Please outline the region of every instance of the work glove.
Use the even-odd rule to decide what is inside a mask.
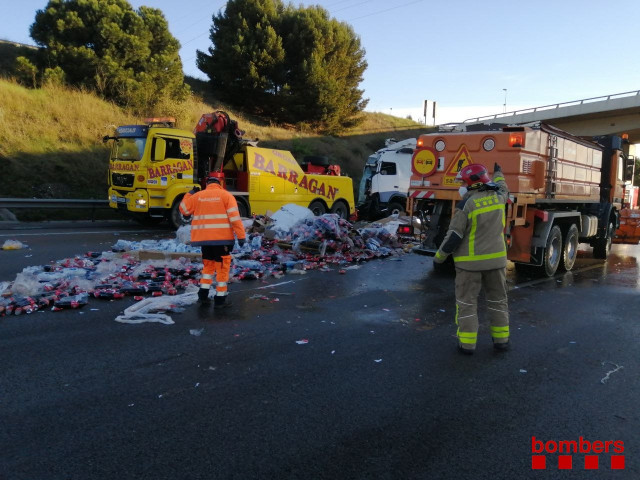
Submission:
[[[199,190],[200,192],[200,187],[198,186],[194,186],[194,188],[188,192],[192,195],[198,192]]]
[[[440,264],[444,262],[446,260],[447,256],[442,254],[438,249],[434,257],[434,263],[436,263]]]
[[[494,163],[494,172],[502,171],[501,170],[501,168],[499,164],[498,163]]]
[[[238,239],[238,245],[241,247],[243,247],[246,242],[246,240],[244,239]]]

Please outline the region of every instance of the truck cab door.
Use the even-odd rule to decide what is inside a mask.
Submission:
[[[194,181],[193,174],[193,140],[189,138],[175,137],[165,135],[161,136],[159,135],[153,138],[151,153],[151,164],[148,170],[149,176],[148,185],[152,188],[164,188],[174,184],[191,183]]]
[[[399,187],[396,162],[380,161],[378,165],[378,173],[373,178],[372,191],[376,191],[379,193],[381,202],[386,203],[394,193],[398,191]]]

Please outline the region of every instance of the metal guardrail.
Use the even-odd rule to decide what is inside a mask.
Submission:
[[[464,120],[461,124],[478,122],[486,120],[502,118],[525,113],[535,113],[541,111],[546,111],[563,107],[581,105],[598,101],[607,101],[616,98],[634,96],[640,96],[640,90],[633,91],[584,99],[559,103],[555,104],[518,110],[480,117],[476,117]]]
[[[29,208],[33,209],[46,208],[71,209],[90,209],[109,208],[108,200],[86,199],[44,199],[22,198],[0,198],[0,208]]]

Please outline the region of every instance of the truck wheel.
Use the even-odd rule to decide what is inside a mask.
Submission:
[[[177,230],[181,226],[186,225],[190,223],[191,217],[185,218],[182,214],[179,209],[180,204],[182,200],[182,197],[178,197],[174,202],[170,211],[168,220],[171,227]]]
[[[309,208],[315,216],[320,216],[326,213],[326,209],[325,205],[321,202],[317,200],[315,200],[310,203]]]
[[[573,267],[577,256],[579,240],[579,232],[576,225],[572,224],[567,232],[564,240],[562,256],[559,268],[565,271],[570,271]]]
[[[334,214],[337,214],[340,218],[344,219],[348,219],[349,215],[349,207],[346,203],[346,202],[340,200],[335,202],[331,208],[330,212]]]
[[[593,253],[594,258],[602,259],[606,259],[610,253],[614,231],[614,225],[612,221],[610,221],[606,233],[605,238],[597,239],[594,244]]]
[[[245,218],[251,218],[249,211],[249,208],[246,202],[242,199],[237,199],[238,210],[239,212],[240,217]]]
[[[406,213],[405,206],[402,204],[396,201],[389,203],[387,209],[387,213],[388,215],[392,215],[397,213],[399,215],[405,215]]]
[[[562,234],[559,226],[555,225],[552,228],[548,238],[545,250],[542,268],[544,269],[545,274],[549,277],[553,276],[557,271],[562,255]]]

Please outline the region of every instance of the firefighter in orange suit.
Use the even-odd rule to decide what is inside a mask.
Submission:
[[[494,349],[501,351],[509,349],[509,320],[506,281],[506,246],[504,237],[505,217],[505,206],[508,201],[509,191],[500,167],[496,162],[492,180],[489,176],[487,170],[482,164],[471,164],[461,169],[455,179],[464,184],[460,190],[462,200],[457,205],[447,233],[434,258],[435,263],[443,263],[448,255],[453,255],[456,272],[455,288],[456,302],[456,316],[458,347],[462,353],[473,354],[476,347],[478,327],[477,301],[480,290],[484,288]]]
[[[199,303],[208,304],[210,290],[213,284],[214,273],[216,278],[216,290],[214,298],[214,308],[221,308],[231,304],[227,301],[229,276],[231,263],[230,253],[235,242],[234,233],[240,245],[244,245],[246,234],[239,213],[236,199],[229,192],[222,188],[218,172],[213,172],[208,176],[206,189],[201,191],[193,190],[185,195],[180,205],[180,210],[183,215],[188,216],[193,215],[191,223],[191,244],[202,248],[203,267],[198,294]]]

